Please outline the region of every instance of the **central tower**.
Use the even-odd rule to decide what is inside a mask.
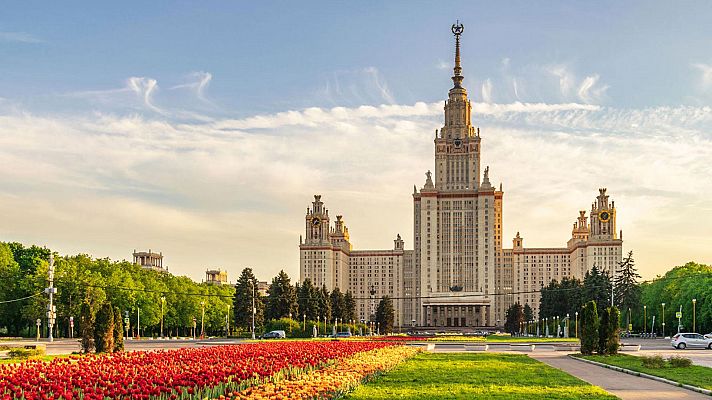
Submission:
[[[444,126],[435,132],[435,181],[428,170],[424,186],[419,190],[414,187],[414,249],[412,273],[403,274],[412,278],[404,286],[404,296],[413,298],[405,307],[412,324],[427,327],[481,327],[494,325],[493,317],[496,286],[495,275],[502,253],[501,239],[502,191],[498,191],[491,185],[487,167],[482,175],[480,169],[480,131],[471,124],[472,106],[464,87],[460,54],[460,39],[465,27],[458,22],[450,28],[455,37],[455,61],[453,83],[444,106]]]

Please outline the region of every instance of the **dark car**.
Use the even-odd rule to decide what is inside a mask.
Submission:
[[[271,331],[262,335],[260,339],[273,339],[286,338],[286,332],[283,330],[274,330],[276,331]]]

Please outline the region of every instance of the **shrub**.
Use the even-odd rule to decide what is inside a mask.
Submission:
[[[585,355],[591,355],[597,347],[598,337],[598,326],[599,324],[595,301],[589,301],[583,308],[582,312],[581,331],[582,329],[581,340],[581,353]]]
[[[641,356],[641,360],[644,367],[649,368],[656,369],[663,368],[665,365],[665,361],[661,355],[655,355],[651,356]]]
[[[690,367],[692,364],[692,360],[688,358],[681,356],[672,356],[668,358],[668,361],[672,367],[681,368]]]
[[[95,349],[97,353],[108,352],[112,352],[114,348],[114,321],[113,308],[110,303],[105,302],[96,314],[94,336]]]
[[[600,314],[600,320],[598,334],[597,352],[601,355],[607,355],[607,347],[609,335],[611,308],[604,308]]]
[[[620,312],[618,308],[614,306],[613,308],[608,309],[610,314],[609,317],[609,321],[608,336],[606,346],[606,353],[609,355],[613,355],[617,354],[620,346]]]
[[[26,359],[31,357],[35,357],[44,355],[45,353],[44,349],[38,348],[34,349],[18,348],[13,348],[9,350],[8,355],[10,358],[17,359]]]

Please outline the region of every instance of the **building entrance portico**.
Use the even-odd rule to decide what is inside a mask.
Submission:
[[[420,326],[427,327],[470,328],[492,326],[490,314],[490,307],[489,300],[478,294],[481,299],[474,300],[469,296],[457,297],[445,294],[442,298],[437,297],[424,301],[422,310],[423,320]]]

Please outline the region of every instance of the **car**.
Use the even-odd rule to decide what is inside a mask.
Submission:
[[[671,340],[671,344],[673,348],[680,349],[691,348],[695,347],[700,348],[705,348],[712,349],[712,338],[707,338],[701,334],[695,333],[678,333],[673,336]]]
[[[343,332],[340,332],[336,333],[335,338],[348,338],[352,336],[351,332],[347,331]]]
[[[708,339],[712,339],[712,333],[711,333],[704,335],[704,337]]]
[[[286,332],[283,330],[275,330],[264,334],[261,337],[261,339],[267,339],[276,338],[274,339],[286,338]]]

